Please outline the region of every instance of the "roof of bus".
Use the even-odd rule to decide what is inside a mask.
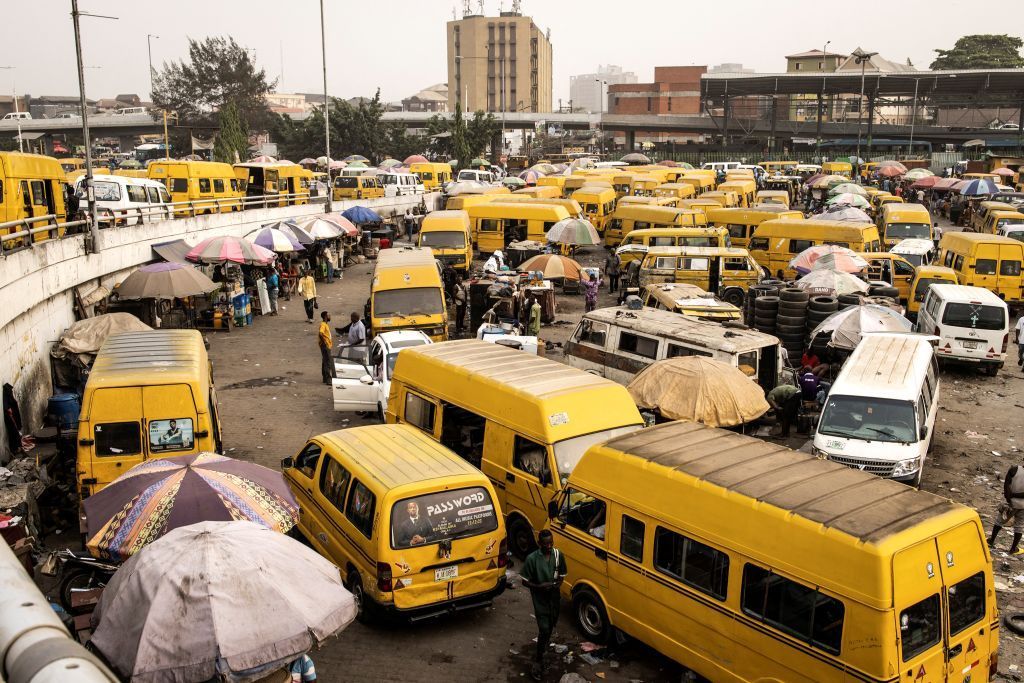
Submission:
[[[478,413],[503,424],[513,424],[517,431],[544,442],[549,443],[617,427],[642,424],[642,419],[626,388],[612,381],[558,362],[479,340],[459,340],[407,348],[399,354],[394,373],[395,380],[446,400],[460,403]]]
[[[742,353],[778,344],[779,340],[774,336],[751,329],[742,329],[724,326],[717,322],[707,321],[666,310],[647,308],[635,310],[620,306],[597,309],[586,313],[583,319],[601,322],[639,332],[678,340],[703,348],[717,349],[731,353]],[[688,294],[679,294],[676,298],[693,300]],[[660,289],[660,285],[647,285],[649,291]],[[709,298],[713,297],[709,294],[705,294]]]
[[[509,202],[503,197],[498,197],[493,201],[466,207],[470,217],[501,217],[514,214],[515,218],[532,219],[545,219],[560,220],[569,217],[569,212],[565,207],[555,203],[528,202],[520,201]]]
[[[221,176],[235,177],[235,171],[231,165],[221,162],[174,160],[153,160],[147,167],[150,176],[166,174],[165,169],[184,168],[189,176],[198,176],[204,174],[213,174]]]
[[[362,469],[362,473],[355,473],[357,478],[362,474],[368,475],[381,488],[389,490],[405,485],[436,479],[462,475],[476,477],[484,481],[484,475],[467,461],[416,428],[405,424],[381,424],[355,427],[322,434],[313,438],[331,445],[348,455],[350,460],[344,463],[347,468]]]
[[[378,255],[374,271],[392,268],[406,268],[412,266],[430,265],[435,267],[435,257],[430,249],[410,246],[399,247],[381,250]]]
[[[745,257],[750,256],[747,249],[736,247],[706,247],[684,246],[656,246],[648,248],[647,255],[648,259],[660,256],[712,256]]]
[[[657,220],[673,222],[680,215],[690,215],[697,212],[680,208],[668,206],[653,205],[646,203],[640,202],[636,203],[621,203],[617,205],[612,215],[616,218],[627,218],[656,221]]]
[[[940,250],[956,244],[958,242],[963,246],[974,245],[982,243],[988,243],[1006,245],[1016,245],[1020,247],[1024,247],[1024,243],[1002,235],[959,231],[955,232],[948,231],[943,233],[939,246]]]
[[[830,395],[851,395],[915,401],[934,354],[933,348],[927,337],[913,334],[869,334],[864,337],[843,367],[832,387]]]
[[[459,229],[469,229],[470,226],[468,213],[464,210],[437,210],[429,213],[425,215],[421,223],[420,232],[426,232]]]
[[[789,197],[789,193],[785,190],[759,190],[756,195],[759,197],[765,196],[770,197],[782,196],[780,197]]]
[[[887,222],[896,222],[919,221],[923,219],[927,223],[931,224],[931,216],[927,208],[921,204],[911,203],[890,203],[882,206],[882,212],[883,220]]]
[[[109,336],[100,348],[89,376],[86,392],[98,388],[109,387],[198,382],[205,385],[209,378],[208,358],[201,334],[194,330],[171,330],[167,329],[116,333]]]
[[[727,178],[726,181],[718,185],[718,190],[742,189],[746,190],[756,186],[754,179],[731,178]]]
[[[636,229],[629,232],[624,238],[650,236],[669,236],[692,235],[720,235],[724,236],[728,234],[728,229],[723,226],[711,226],[704,224],[700,225],[674,225],[669,227],[649,228]]]
[[[66,178],[66,173],[58,160],[52,157],[41,155],[16,152],[0,152],[0,170],[6,177],[44,179],[57,179],[63,182]]]
[[[676,421],[615,438],[590,448],[576,467],[569,481],[601,496],[621,500],[647,515],[727,546],[776,569],[796,575],[814,577],[815,583],[880,609],[891,608],[893,601],[891,556],[899,550],[933,537],[936,533],[977,518],[977,513],[952,501],[830,461],[818,459],[763,440],[690,422]]]
[[[834,220],[782,218],[778,218],[762,222],[755,230],[754,236],[778,235],[783,236],[787,233],[792,232],[797,235],[805,235],[812,231],[820,232],[822,237],[826,237],[831,240],[841,241],[856,238],[866,237],[865,233],[873,231],[877,236],[877,229],[875,225],[869,223],[859,224]]]
[[[573,198],[553,197],[545,197],[517,196],[513,194],[512,196],[499,198],[496,202],[506,204],[510,203],[517,204],[521,203],[530,204],[546,204],[560,206],[566,209],[571,215],[579,215],[581,211],[580,203]]]
[[[385,249],[379,252],[371,283],[371,292],[409,287],[441,287],[441,281],[435,258],[431,249],[427,247],[402,246],[404,247]],[[413,279],[413,274],[419,277]]]
[[[781,205],[773,205],[767,204],[749,208],[739,207],[725,207],[713,208],[707,211],[708,219],[714,221],[728,221],[733,220],[741,222],[745,220],[761,219],[757,222],[763,222],[769,220],[775,220],[781,217],[801,221],[805,219],[799,210],[791,209]]]
[[[594,185],[589,183],[576,190],[572,194],[572,198],[577,200],[591,198],[605,201],[614,199],[615,195],[615,191],[610,186],[600,185]]]
[[[998,306],[1006,309],[1006,303],[994,293],[986,288],[953,284],[937,284],[932,286],[936,294],[947,302],[968,303],[978,303]]]

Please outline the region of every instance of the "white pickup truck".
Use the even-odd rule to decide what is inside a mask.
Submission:
[[[383,333],[375,337],[367,344],[356,346],[340,346],[334,358],[336,378],[332,380],[332,395],[334,410],[341,412],[375,412],[383,421],[384,409],[388,400],[391,379],[398,354],[402,349],[432,343],[427,335],[419,331],[402,330]]]

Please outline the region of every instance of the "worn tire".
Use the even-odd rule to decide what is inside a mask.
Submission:
[[[1024,636],[1024,612],[1018,612],[1014,613],[1008,613],[1003,616],[1003,623],[1008,630],[1019,636]]]
[[[773,313],[777,312],[779,304],[779,298],[776,296],[763,296],[756,299],[754,303],[755,309],[756,312]]]
[[[798,338],[803,339],[806,333],[806,328],[802,325],[798,326],[776,326],[777,336],[788,339],[793,338]]]
[[[508,534],[509,546],[514,555],[522,561],[536,546],[536,542],[530,525],[520,517],[516,517],[508,526]]]
[[[354,569],[349,571],[346,578],[345,587],[352,595],[356,605],[357,609],[356,619],[362,623],[367,624],[372,623],[373,619],[370,601],[366,595],[362,580],[358,572]]]
[[[807,307],[807,303],[796,303],[782,301],[779,306],[778,312],[782,315],[794,317],[803,317],[806,315]]]
[[[776,316],[765,316],[755,315],[754,320],[754,325],[758,327],[770,327],[774,329],[776,326]]]
[[[739,307],[743,306],[745,298],[745,294],[742,289],[734,287],[726,290],[722,296],[722,300],[725,302],[733,305]]]
[[[781,327],[784,326],[798,326],[803,327],[806,320],[806,316],[794,316],[784,315],[780,313],[776,318],[777,322],[777,326]]]
[[[610,639],[612,632],[612,628],[608,620],[607,612],[600,597],[589,588],[581,588],[573,596],[572,600],[573,612],[578,630],[590,641],[599,644],[606,644]]]
[[[782,302],[801,303],[805,303],[810,299],[808,292],[802,289],[794,287],[788,287],[781,290],[779,295]]]
[[[860,305],[861,301],[863,297],[861,294],[842,294],[837,297],[839,305]]]
[[[826,312],[830,313],[838,310],[839,302],[834,296],[815,296],[810,299],[808,305],[808,311]]]
[[[868,292],[869,296],[882,296],[899,300],[899,291],[897,288],[889,286],[876,286],[870,288]]]

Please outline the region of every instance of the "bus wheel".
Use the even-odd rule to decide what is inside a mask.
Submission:
[[[738,307],[742,307],[745,299],[745,293],[741,288],[733,287],[725,290],[722,297],[723,301]]]
[[[508,527],[508,534],[511,550],[516,557],[522,560],[536,547],[534,536],[530,526],[522,517],[515,517]]]
[[[579,630],[590,640],[599,644],[606,644],[610,638],[611,629],[605,608],[600,598],[592,590],[584,588],[578,591],[573,597],[573,609]]]
[[[352,595],[357,609],[357,620],[365,624],[371,621],[370,609],[364,587],[359,573],[354,569],[349,571],[347,578],[347,588]]]

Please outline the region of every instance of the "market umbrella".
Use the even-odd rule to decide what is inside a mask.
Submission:
[[[518,267],[518,271],[527,272],[540,271],[545,279],[552,279],[563,278],[571,280],[581,280],[581,265],[573,259],[557,254],[540,254],[525,261]]]
[[[308,217],[300,222],[298,226],[310,236],[313,241],[322,240],[329,240],[338,238],[342,236],[342,230],[335,222],[326,220],[322,217]]]
[[[843,193],[829,198],[826,203],[829,205],[843,205],[866,209],[870,207],[870,204],[864,196],[848,193]]]
[[[96,557],[122,562],[145,546],[174,529],[203,521],[250,521],[282,533],[291,529],[298,521],[298,506],[281,472],[207,451],[197,454],[149,459],[128,470],[99,492],[85,499],[83,505],[86,518],[86,548]],[[173,420],[150,420],[148,432],[152,449],[191,447],[193,436],[191,422],[183,419],[175,426],[179,433],[169,438]]]
[[[403,165],[401,161],[391,158],[387,158],[382,161],[378,166],[379,168],[384,169],[389,169],[397,167]]]
[[[304,248],[300,242],[290,235],[274,228],[266,227],[262,227],[247,234],[244,238],[257,245],[278,253],[289,253],[304,250]]]
[[[371,223],[381,223],[383,220],[379,214],[369,208],[361,206],[354,206],[344,211],[341,215],[356,225]]]
[[[202,295],[215,290],[221,286],[191,265],[167,262],[162,262],[142,266],[122,281],[116,291],[119,299],[171,299]]]
[[[825,219],[849,222],[866,223],[871,223],[872,221],[869,215],[862,209],[846,205],[837,204],[828,207],[825,212],[820,217]]]
[[[302,166],[314,166],[318,163],[316,159],[307,157],[302,159],[297,163]]]
[[[207,264],[230,262],[253,265],[267,265],[275,259],[275,253],[239,237],[231,236],[219,236],[205,239],[195,246],[186,254],[186,258],[191,261]]]
[[[1016,175],[1015,171],[1009,168],[1005,167],[1001,167],[996,169],[992,171],[993,174],[1004,177],[1012,177]]]
[[[502,179],[501,184],[507,187],[512,188],[520,188],[526,186],[526,181],[520,178],[512,176],[510,176]]]
[[[283,534],[254,523],[207,521],[174,530],[145,548],[119,568],[105,588],[93,617],[94,631],[90,641],[121,676],[136,683],[220,680],[249,682],[278,670],[346,628],[358,614],[354,598],[343,586],[338,567],[312,549]]]
[[[344,158],[343,161],[348,162],[369,162],[368,158],[362,155],[354,154],[355,155],[350,155]]]
[[[882,160],[875,169],[880,169],[893,168],[899,171],[900,175],[909,172],[906,166],[900,162],[893,160]]]
[[[408,166],[417,163],[428,163],[428,160],[423,156],[418,154],[414,154],[407,157],[403,162],[403,164]]]
[[[677,166],[677,162],[673,160],[662,160],[657,162],[657,166],[669,167],[669,168]]]
[[[361,229],[354,224],[340,212],[331,212],[333,213],[324,214],[321,218],[333,224],[339,228],[344,235],[352,237],[358,237]]]
[[[526,185],[536,185],[537,180],[543,175],[537,171],[532,169],[529,169],[522,172],[518,175],[519,179],[523,180]]]
[[[677,166],[678,167],[691,170],[695,169],[695,167],[691,164],[687,162],[679,162],[678,161]]]
[[[890,166],[888,167],[879,167],[874,170],[873,175],[877,177],[884,177],[891,178],[901,176],[904,172],[895,167]]]
[[[326,156],[318,156],[315,161],[318,166],[326,166],[333,161]]]
[[[368,168],[367,162],[360,161],[356,161],[346,161],[345,163],[347,164],[346,168]]]
[[[925,168],[916,168],[910,170],[904,175],[905,179],[918,180],[925,177],[934,177],[934,173],[930,170]]]
[[[932,185],[933,191],[943,191],[945,192],[952,191],[959,183],[964,182],[956,178],[941,178]]]
[[[338,170],[346,168],[349,165],[345,162],[340,160],[331,160],[328,166],[330,170]]]
[[[625,155],[619,160],[629,164],[650,164],[651,162],[650,158],[641,153],[634,152]]]
[[[847,193],[854,194],[866,197],[868,193],[865,188],[857,184],[849,182],[845,182],[834,186],[829,189],[829,194],[834,195]]]
[[[542,175],[549,175],[553,174],[557,172],[557,168],[553,164],[547,163],[538,163],[531,166],[529,170],[533,170],[537,172]]]
[[[812,333],[812,337],[822,334],[831,334],[830,346],[847,350],[854,350],[865,334],[879,332],[896,332],[900,333],[911,332],[912,324],[896,310],[876,304],[865,305],[853,306],[835,313],[821,323]]]
[[[966,196],[979,196],[997,194],[999,190],[995,182],[987,178],[971,179],[961,186],[958,187],[960,194]]]
[[[586,219],[569,217],[556,222],[546,234],[547,241],[566,245],[589,246],[601,244],[603,240],[593,225]]]
[[[702,423],[710,427],[724,427],[740,425],[754,420],[767,412],[769,407],[761,387],[742,370],[720,361],[699,356],[669,358],[655,362],[643,370],[627,385],[627,389],[637,405],[643,408],[656,409],[664,418]]]
[[[850,273],[835,270],[828,268],[816,268],[800,278],[796,282],[796,286],[803,289],[824,289],[831,290],[837,295],[868,291],[869,285],[863,280]]]
[[[277,159],[271,156],[265,155],[259,155],[249,160],[250,163],[277,163]]]
[[[814,185],[817,181],[826,176],[826,174],[819,173],[815,173],[807,177],[804,181],[804,187],[814,187]]]
[[[126,159],[117,166],[122,169],[138,169],[142,168],[142,164],[138,160],[134,159]]]
[[[462,194],[482,194],[486,186],[476,181],[468,180],[464,180],[451,183],[445,188],[445,193],[450,196],[456,196]]]
[[[490,163],[486,160],[478,157],[471,160],[470,165],[472,167],[477,167],[484,166],[489,167]]]
[[[831,244],[823,244],[810,247],[797,254],[789,263],[789,267],[793,268],[801,273],[807,273],[816,268],[819,261],[827,256],[831,259],[828,265],[834,269],[852,273],[860,271],[868,265],[867,261],[857,255],[849,248]]]
[[[829,189],[837,185],[850,182],[850,179],[843,176],[835,175],[822,175],[822,176],[814,180],[813,183],[808,183],[812,188],[819,189]]]
[[[917,190],[918,189],[931,189],[942,179],[933,175],[920,177],[911,185],[911,189]]]

